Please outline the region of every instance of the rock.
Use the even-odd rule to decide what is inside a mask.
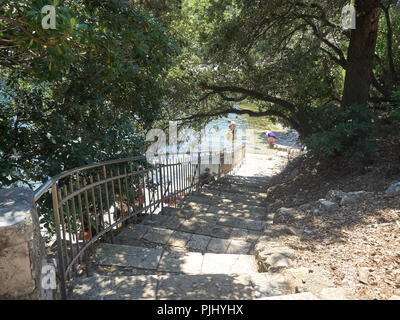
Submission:
[[[295,257],[294,251],[292,249],[285,247],[271,247],[271,242],[259,242],[255,247],[255,257],[258,267],[258,272],[276,272],[284,268],[291,266]]]
[[[310,292],[316,295],[321,292],[322,289],[327,288],[334,287],[334,283],[332,279],[332,276],[329,271],[321,267],[314,267],[311,269],[303,267],[297,268],[292,268],[284,270],[283,273],[289,284],[290,284],[291,288],[295,288],[296,292]]]
[[[384,192],[388,195],[392,195],[400,193],[400,182],[395,182],[397,183],[394,183]]]
[[[318,209],[314,209],[313,212],[313,214],[317,215],[321,213],[322,212]]]
[[[284,232],[289,235],[298,235],[298,233],[296,229],[292,227],[288,226],[285,226],[283,229]]]
[[[342,287],[347,288],[355,288],[357,280],[356,279],[357,275],[357,271],[355,267],[352,266],[342,267],[342,271],[344,275],[344,277],[342,281]]]
[[[275,214],[273,220],[274,224],[285,223],[294,218],[296,217],[294,216],[298,216],[298,212],[293,208],[287,208],[281,207],[283,208],[278,209]]]
[[[329,208],[336,205],[336,203],[334,202],[323,199],[320,199],[319,201],[320,205],[324,206],[322,207],[327,207]]]
[[[363,197],[364,197],[369,194],[370,194],[370,192],[362,191],[355,191],[357,192],[352,192],[346,193],[340,202],[340,205],[345,205],[357,202],[358,201]]]
[[[305,211],[311,209],[311,204],[309,203],[305,203],[307,204],[304,204],[300,206],[299,205],[299,209]]]
[[[332,202],[336,202],[339,203],[346,194],[346,193],[340,190],[331,190],[327,193],[326,198],[327,200]]]
[[[356,202],[355,198],[352,197],[346,194],[347,195],[344,195],[342,199],[340,201],[340,205],[345,205],[350,204]]]
[[[364,284],[368,284],[369,282],[369,268],[365,267],[363,267],[358,270],[359,275],[359,282],[363,283]]]
[[[365,195],[369,194],[368,192],[364,191],[349,192],[347,193],[340,190],[331,190],[327,193],[326,198],[326,200],[333,202],[339,203],[341,205],[345,205],[350,204],[355,202]]]

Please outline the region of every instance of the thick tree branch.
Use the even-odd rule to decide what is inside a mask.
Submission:
[[[210,85],[205,83],[201,83],[200,86],[204,89],[208,90],[212,90],[213,93],[218,94],[223,94],[226,92],[236,93],[240,93],[249,97],[259,100],[272,103],[280,106],[287,110],[294,112],[296,111],[295,105],[288,101],[266,94],[261,93],[256,91],[240,87],[234,86],[222,86]]]
[[[237,114],[241,115],[246,114],[252,117],[257,117],[274,116],[279,118],[289,123],[294,129],[299,130],[301,129],[297,121],[282,112],[276,110],[272,110],[260,111],[258,112],[246,109],[227,108],[225,110],[207,113],[200,113],[196,114],[183,118],[176,119],[173,121],[181,121],[190,122],[194,120],[224,115],[229,114]]]

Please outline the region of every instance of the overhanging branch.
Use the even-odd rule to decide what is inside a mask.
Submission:
[[[210,85],[205,83],[201,83],[200,86],[204,89],[209,90],[213,93],[221,95],[224,99],[224,93],[228,92],[233,93],[239,93],[243,95],[240,99],[244,100],[243,99],[244,96],[253,98],[254,99],[263,101],[275,104],[280,106],[289,111],[296,112],[296,106],[290,102],[283,99],[279,98],[266,94],[258,92],[253,90],[235,86],[222,86]],[[223,99],[229,101],[236,101],[234,100],[229,100]]]

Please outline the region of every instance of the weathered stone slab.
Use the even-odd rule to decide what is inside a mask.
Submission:
[[[196,233],[213,237],[225,239],[229,238],[231,233],[231,228],[223,226],[211,224],[202,224],[196,231]]]
[[[150,230],[151,230],[151,227],[146,225],[140,224],[132,224],[134,225],[129,225],[125,228],[115,237],[115,241],[116,243],[125,244],[134,244],[138,243],[139,240],[142,239],[145,234]]]
[[[175,247],[184,248],[189,240],[191,239],[192,235],[191,233],[182,232],[178,231],[175,231],[171,236],[168,242],[169,245],[173,247]]]
[[[199,203],[209,205],[214,205],[218,203],[220,199],[218,197],[214,196],[208,196],[203,194],[199,195],[201,194],[197,195],[192,195],[188,197],[186,201],[191,202]]]
[[[159,228],[153,228],[147,232],[143,237],[142,239],[153,243],[162,244],[167,244],[171,236],[174,232],[175,231],[167,229]]]
[[[151,226],[158,227],[175,230],[178,230],[180,226],[182,219],[176,216],[162,215],[153,215],[153,217],[150,217],[146,219],[143,223]]]
[[[248,254],[254,244],[251,243],[244,240],[237,239],[233,239],[230,244],[228,248],[227,253],[234,254]]]
[[[160,260],[163,250],[161,249],[153,249],[138,247],[121,245],[105,244],[100,244],[96,251],[95,260],[97,264],[102,265],[106,265],[111,266],[111,265],[144,269],[156,270]]]
[[[185,201],[182,207],[183,210],[186,211],[190,211],[194,213],[194,215],[198,212],[205,212],[208,210],[209,206],[208,204],[199,203],[195,202],[187,202]]]
[[[203,228],[208,225],[207,223],[195,217],[192,218],[188,220],[182,221],[179,231],[191,233],[195,233],[199,230]]]
[[[219,217],[219,216],[214,213],[206,212],[202,213],[200,213],[196,215],[196,218],[203,220],[211,224],[215,224],[217,221]]]
[[[251,281],[253,285],[255,297],[258,299],[265,297],[275,296],[289,294],[291,290],[290,286],[282,275],[277,274],[263,273],[254,273],[250,275]]]
[[[258,231],[262,231],[264,228],[266,224],[265,221],[257,220],[243,219],[243,220],[240,224],[241,227],[244,228],[251,230]]]
[[[69,299],[74,300],[154,300],[156,297],[156,292],[158,280],[156,276],[147,275],[145,276],[104,276],[96,275],[96,276],[85,278],[75,278],[71,285],[72,290]]]
[[[181,208],[168,207],[164,207],[162,213],[162,215],[171,216],[175,216],[181,218],[187,219],[191,218],[194,214],[194,212],[190,210],[185,210]]]
[[[231,240],[228,239],[212,238],[208,245],[207,250],[207,252],[216,253],[226,253],[226,252],[231,241]]]
[[[236,228],[232,228],[232,231],[230,237],[232,239],[239,239],[246,240],[249,232],[247,229]]]
[[[206,253],[204,256],[202,269],[201,273],[204,274],[247,274],[257,272],[257,269],[254,262],[254,257],[250,255],[230,254],[222,254]]]
[[[203,255],[201,253],[185,252],[164,252],[157,270],[167,272],[175,272],[189,274],[198,274],[201,272],[201,268],[203,259]]]
[[[224,274],[208,274],[206,275],[191,275],[161,276],[158,284],[157,299],[166,300],[249,300],[253,299],[253,290],[251,280],[246,276],[236,276]]]
[[[239,220],[241,219],[226,215],[220,217],[217,222],[218,225],[226,226],[235,228],[236,227],[240,227],[242,220]]]
[[[211,237],[202,235],[194,234],[193,234],[191,238],[187,243],[187,249],[191,251],[202,252],[204,252],[206,249],[211,239]]]

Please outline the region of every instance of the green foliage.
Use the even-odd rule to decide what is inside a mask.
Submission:
[[[320,109],[321,120],[324,120],[318,132],[311,135],[304,140],[309,150],[313,153],[323,157],[336,158],[341,157],[357,163],[369,162],[376,148],[376,140],[379,135],[380,124],[374,113],[369,109],[364,106],[357,105],[353,105],[343,110],[332,105],[328,105]]]
[[[400,91],[395,91],[392,95],[393,103],[387,105],[385,112],[383,112],[382,118],[384,118],[389,124],[389,130],[388,134],[395,139],[400,139]]]
[[[42,18],[41,7],[53,2],[38,0],[6,0],[0,2],[0,88],[0,187],[27,184],[34,187],[62,171],[93,162],[124,157],[142,152],[145,130],[162,117],[161,110],[166,87],[165,77],[179,51],[165,27],[151,14],[131,5],[129,1],[121,0],[108,1],[78,0],[60,2],[56,9],[57,29],[44,30],[41,25]]]

